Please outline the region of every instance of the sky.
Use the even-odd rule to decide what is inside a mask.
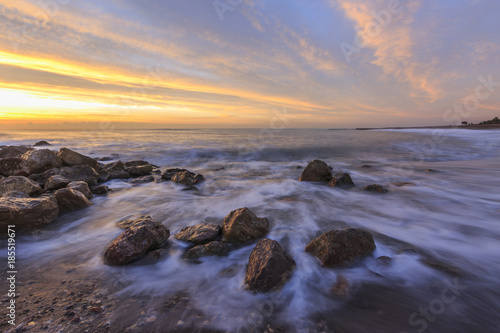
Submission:
[[[214,0],[85,0],[0,0],[0,129],[27,128],[335,128],[441,125],[488,120],[500,114],[500,1],[486,0]]]

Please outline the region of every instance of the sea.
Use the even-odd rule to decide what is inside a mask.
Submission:
[[[179,167],[203,174],[207,180],[195,191],[183,191],[183,187],[168,181],[134,185],[124,180],[113,180],[106,184],[113,190],[108,196],[96,196],[90,208],[63,215],[50,225],[36,232],[18,235],[18,256],[24,270],[43,265],[56,266],[70,259],[86,270],[104,275],[119,286],[119,297],[149,296],[153,297],[167,296],[181,290],[188,292],[193,307],[214,318],[209,324],[212,329],[233,332],[268,322],[299,332],[500,332],[500,130],[451,129],[376,130],[278,129],[226,129],[63,131],[3,130],[0,134],[0,145],[31,145],[40,140],[50,141],[52,150],[67,147],[95,158],[110,157],[114,160],[145,160],[163,169]],[[168,227],[172,235],[184,227],[208,221],[221,223],[228,212],[246,206],[260,217],[267,217],[271,223],[267,238],[279,241],[297,263],[290,281],[281,289],[267,294],[254,294],[245,290],[243,284],[249,256],[255,244],[249,244],[233,251],[227,257],[206,257],[194,262],[181,258],[189,245],[171,237],[166,254],[155,263],[113,267],[104,265],[103,253],[106,246],[123,231],[116,226],[118,220],[150,215]],[[349,267],[336,269],[322,267],[319,261],[304,251],[306,244],[324,232],[348,227],[364,228],[373,234],[376,246],[374,254]],[[349,172],[357,187],[349,189],[331,188],[323,184],[298,181],[303,169],[314,159],[324,160],[335,172]],[[331,290],[340,275],[349,282],[349,294],[343,297],[332,295]],[[388,193],[376,193],[360,190],[368,184],[383,184]],[[2,243],[2,256],[7,252]]]

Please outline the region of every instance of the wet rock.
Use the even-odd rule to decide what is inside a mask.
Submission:
[[[134,166],[126,167],[126,171],[132,176],[136,176],[135,177],[139,176],[143,176],[147,175],[151,173],[153,169],[152,165],[148,164],[146,165]]]
[[[196,184],[198,184],[204,181],[205,179],[203,175],[194,173],[189,171],[183,171],[175,174],[171,179],[171,181],[188,186],[192,186]]]
[[[50,169],[59,167],[63,164],[60,158],[54,151],[47,149],[42,149],[40,150],[34,150],[24,153],[21,157],[25,162],[28,168],[30,174],[34,174],[41,173]]]
[[[129,161],[124,163],[125,167],[131,167],[144,166],[151,165],[146,161],[140,160],[136,160],[134,161]]]
[[[87,198],[84,194],[74,189],[68,188],[64,188],[56,191],[55,194],[56,199],[61,211],[66,211],[82,209],[91,206],[92,204]]]
[[[262,239],[257,243],[250,256],[245,278],[246,289],[257,292],[268,292],[280,288],[289,280],[296,265],[293,259],[282,247],[277,241],[266,239]]]
[[[0,196],[4,198],[29,198],[31,197],[27,194],[23,192],[17,191],[9,191]]]
[[[162,224],[149,217],[140,219],[128,226],[124,232],[108,245],[104,254],[105,263],[109,265],[123,265],[129,263],[142,257],[148,252],[156,249],[166,242],[170,235],[169,229]]]
[[[94,196],[93,195],[87,183],[83,181],[75,181],[68,184],[67,188],[70,188],[78,191],[85,195],[86,199],[90,199]]]
[[[50,177],[49,177],[45,183],[44,190],[45,191],[52,191],[60,189],[66,187],[70,182],[68,179],[60,175],[55,175]]]
[[[46,141],[39,141],[34,144],[35,147],[42,146],[52,146],[51,144]]]
[[[203,223],[197,225],[186,227],[179,232],[174,235],[175,238],[182,241],[190,242],[197,245],[205,244],[215,240],[219,236],[221,229],[220,225],[208,223]]]
[[[381,256],[377,258],[376,259],[376,265],[379,266],[387,266],[391,265],[392,261],[392,258],[385,256]]]
[[[122,229],[126,229],[134,225],[135,224],[145,223],[146,224],[152,221],[156,221],[150,216],[148,215],[144,215],[134,219],[127,219],[119,221],[116,225],[120,228]]]
[[[322,161],[318,160],[314,160],[309,163],[300,176],[299,181],[322,182],[329,182],[332,178],[332,173],[330,169],[326,163]]]
[[[61,159],[64,165],[68,166],[87,165],[91,167],[96,171],[101,170],[98,161],[93,158],[86,156],[74,151],[67,148],[60,148],[58,155]]]
[[[423,260],[423,262],[426,266],[450,275],[456,277],[460,277],[464,276],[463,272],[458,268],[446,263],[433,260],[429,259]]]
[[[177,173],[180,172],[187,171],[186,169],[172,168],[171,169],[167,169],[162,175],[162,179],[170,181],[173,176]]]
[[[323,266],[330,267],[338,267],[351,265],[358,259],[369,255],[375,250],[375,245],[372,234],[360,228],[348,228],[341,230],[331,230],[314,239],[306,246],[305,251],[317,257],[321,262]]]
[[[82,181],[86,182],[90,186],[98,185],[97,184],[99,178],[99,174],[91,167],[87,165],[80,165],[78,166],[68,167],[64,167],[58,170],[58,174],[62,175],[72,182],[75,181]]]
[[[228,244],[218,241],[214,241],[203,245],[198,245],[192,248],[185,254],[185,258],[190,259],[195,259],[206,256],[225,256],[229,252],[229,248]]]
[[[333,176],[333,178],[329,181],[328,186],[333,187],[339,187],[344,188],[355,187],[355,185],[351,178],[349,173],[338,173]]]
[[[9,176],[29,176],[29,169],[26,163],[23,159],[16,157],[9,157],[5,158],[0,158],[0,175]]]
[[[114,159],[111,157],[103,157],[101,158],[96,158],[97,161],[104,162],[111,161]]]
[[[360,168],[372,168],[372,166],[371,165],[363,164],[365,165],[361,165]]]
[[[97,186],[93,186],[91,189],[92,194],[97,195],[107,195],[109,191],[109,187],[105,185],[99,185]]]
[[[156,181],[155,180],[155,178],[151,175],[147,175],[149,176],[144,176],[133,179],[129,181],[130,183],[135,185],[147,183]]]
[[[121,171],[114,171],[110,173],[110,179],[128,179],[133,177],[127,172],[128,171],[123,170]]]
[[[245,207],[230,212],[224,219],[222,227],[222,240],[231,243],[247,243],[263,237],[268,233],[269,226],[269,222],[267,218],[259,218],[251,211]]]
[[[21,146],[8,146],[1,149],[0,150],[0,158],[19,158],[25,153],[34,149],[30,148]]]
[[[131,175],[127,172],[125,168],[125,164],[121,161],[111,163],[107,164],[102,168],[106,171],[110,173],[109,179],[126,179],[131,178]]]
[[[397,182],[392,184],[398,187],[409,186],[407,185],[413,186],[417,186],[413,183],[409,182]]]
[[[8,192],[13,191],[17,191],[25,193],[31,196],[36,196],[41,195],[43,191],[39,184],[30,179],[26,177],[20,176],[11,176],[0,180],[0,196]]]
[[[368,185],[362,188],[362,190],[366,191],[382,193],[386,193],[389,191],[382,186],[378,184],[371,184],[373,185]]]
[[[53,196],[48,197],[33,198],[28,198],[4,197],[0,198],[0,233],[4,233],[7,229],[7,225],[16,225],[16,230],[22,230],[39,228],[48,224],[55,220],[58,216],[59,212],[59,207],[56,200]]]
[[[102,183],[108,181],[111,177],[111,173],[109,171],[105,170],[100,170],[99,173],[98,181]]]
[[[330,293],[338,297],[343,298],[349,296],[350,286],[350,284],[348,280],[342,275],[338,275],[336,283],[335,283],[330,291]]]

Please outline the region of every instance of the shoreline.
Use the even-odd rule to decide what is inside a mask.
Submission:
[[[390,127],[368,128],[355,128],[355,130],[380,130],[389,129],[393,130],[406,129],[459,129],[482,130],[487,130],[496,129],[496,130],[500,129],[500,124],[493,124],[489,125],[468,125],[454,126],[450,125],[448,126],[426,126],[404,127]]]

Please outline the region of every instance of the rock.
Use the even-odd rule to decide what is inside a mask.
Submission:
[[[188,171],[185,169],[180,169],[174,168],[176,169],[169,169],[165,170],[165,171],[161,176],[162,179],[168,180],[172,180],[172,178],[176,173],[184,171]]]
[[[338,297],[344,298],[348,296],[349,295],[350,285],[349,281],[342,275],[338,275],[336,283],[335,283],[330,291],[330,293]]]
[[[361,165],[360,168],[372,168],[372,166],[371,165],[363,164],[365,165]]]
[[[111,157],[104,157],[100,158],[96,158],[97,161],[105,162],[107,161],[111,161],[114,159]]]
[[[299,179],[299,181],[322,182],[329,182],[332,178],[332,173],[330,169],[326,163],[322,161],[318,160],[314,160],[307,165]]]
[[[120,171],[124,171],[125,169],[125,164],[121,161],[117,161],[115,162],[109,163],[104,166],[103,169],[111,173],[113,172]]]
[[[26,198],[4,197],[0,198],[0,233],[5,233],[8,225],[16,225],[16,231],[20,230],[33,229],[47,225],[56,219],[59,213],[59,207],[55,198],[54,197],[43,196],[45,197],[33,198]]]
[[[129,181],[131,183],[135,185],[140,184],[152,182],[156,181],[155,180],[155,178],[151,175],[147,175],[149,176],[144,176],[133,179]]]
[[[204,176],[200,174],[196,174],[192,172],[188,171],[183,171],[176,173],[171,179],[171,181],[188,186],[190,186],[201,183],[205,180]]]
[[[70,182],[68,179],[60,175],[55,175],[50,177],[49,177],[45,183],[44,190],[45,191],[51,191],[60,189],[66,187]]]
[[[282,247],[277,241],[266,239],[262,239],[257,243],[250,256],[245,278],[246,289],[257,292],[268,292],[280,288],[289,280],[296,265],[293,259]]]
[[[0,197],[7,198],[29,198],[31,197],[27,194],[23,192],[17,191],[10,191],[5,193]]]
[[[231,211],[224,219],[222,227],[222,240],[231,243],[247,243],[263,237],[268,233],[269,226],[269,222],[267,218],[259,218],[246,207]]]
[[[55,194],[56,199],[61,211],[67,211],[81,209],[91,206],[92,204],[85,196],[84,194],[74,189],[68,188],[64,188],[56,191]]]
[[[8,146],[1,149],[0,150],[0,158],[19,158],[25,153],[34,149],[26,147],[20,146]]]
[[[87,165],[91,167],[96,171],[101,170],[98,161],[93,158],[86,156],[74,151],[67,148],[60,148],[58,155],[61,159],[63,164],[67,166]]]
[[[68,167],[64,167],[58,170],[57,173],[63,176],[72,182],[73,181],[82,181],[86,182],[90,186],[98,185],[97,184],[99,178],[99,174],[91,167],[87,165],[80,165],[78,166]]]
[[[383,193],[385,193],[389,191],[382,186],[378,184],[371,184],[373,185],[368,185],[362,188],[362,190],[367,191]]]
[[[143,215],[135,219],[128,219],[119,221],[116,225],[120,228],[122,229],[126,229],[136,224],[144,223],[146,224],[154,220],[151,216],[147,215]]]
[[[105,170],[100,170],[99,173],[98,181],[100,182],[104,182],[108,181],[111,177],[111,173],[109,171]]]
[[[18,157],[8,157],[0,159],[0,175],[9,176],[29,176],[29,169],[25,161]]]
[[[83,181],[75,181],[68,184],[67,188],[70,188],[78,191],[85,195],[86,199],[90,199],[94,196],[93,195],[87,183]]]
[[[227,244],[219,241],[214,241],[207,244],[194,246],[193,248],[189,249],[189,251],[185,254],[185,258],[190,259],[195,259],[206,256],[225,256],[229,252],[229,248]]]
[[[140,160],[136,160],[134,161],[129,161],[124,163],[125,167],[131,167],[142,166],[151,165],[146,161]]]
[[[333,176],[333,178],[329,181],[328,186],[333,187],[343,187],[341,188],[355,187],[355,185],[351,178],[349,173],[338,173]]]
[[[0,180],[0,196],[8,192],[13,191],[17,191],[25,193],[31,196],[36,196],[41,195],[43,191],[39,184],[30,179],[26,177],[20,176],[11,176]]]
[[[152,172],[153,168],[152,165],[148,164],[146,165],[134,166],[126,167],[126,171],[132,176],[143,176],[147,175]]]
[[[339,267],[351,265],[358,259],[369,255],[375,250],[375,245],[372,234],[360,228],[349,228],[341,230],[331,230],[314,239],[306,246],[305,251],[319,258],[323,266],[330,267]]]
[[[127,171],[123,170],[119,171],[112,171],[110,174],[110,179],[128,179],[132,177]]]
[[[397,182],[392,184],[398,187],[401,187],[409,185],[413,186],[417,186],[413,183],[409,182]]]
[[[51,144],[46,141],[39,141],[34,144],[35,147],[42,146],[51,146]]]
[[[108,245],[105,251],[104,256],[105,263],[109,265],[123,265],[129,263],[142,257],[149,251],[159,248],[162,244],[166,242],[170,235],[169,229],[160,223],[151,218],[148,219],[144,218],[135,223],[131,224],[124,232]]]
[[[202,223],[197,225],[186,227],[179,232],[174,235],[175,238],[182,241],[190,242],[197,245],[205,244],[215,240],[219,236],[221,229],[220,225],[209,223]]]
[[[55,152],[48,149],[42,149],[40,150],[34,150],[24,153],[21,157],[25,162],[28,168],[30,174],[34,174],[41,173],[50,169],[59,167],[63,164],[60,158]]]
[[[109,187],[105,185],[96,185],[98,186],[93,186],[91,189],[92,194],[97,195],[107,195],[109,191]]]
[[[377,258],[376,259],[376,265],[379,266],[387,266],[391,265],[392,261],[392,258],[385,256],[381,256]]]
[[[59,168],[53,168],[39,174],[32,174],[28,176],[28,178],[36,182],[42,187],[44,187],[46,183],[51,176],[58,175],[60,170]]]

